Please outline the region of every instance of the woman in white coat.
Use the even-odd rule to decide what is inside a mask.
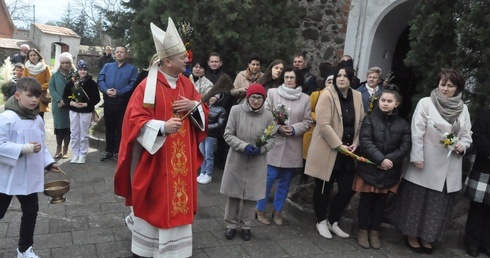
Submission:
[[[471,133],[471,123],[468,109],[461,99],[465,81],[460,72],[453,69],[442,69],[438,76],[438,87],[432,91],[430,97],[426,97],[420,100],[414,112],[411,125],[412,139],[412,147],[410,157],[410,163],[403,177],[394,214],[394,221],[403,234],[407,236],[407,245],[413,252],[430,254],[433,252],[432,243],[443,239],[443,234],[446,226],[452,215],[453,209],[456,203],[457,194],[462,188],[462,157],[472,142]],[[446,144],[442,143],[444,133],[454,134],[456,140],[451,145],[449,140]]]

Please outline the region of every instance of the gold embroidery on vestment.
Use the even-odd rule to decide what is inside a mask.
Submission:
[[[172,155],[171,160],[172,170],[172,174],[174,177],[180,174],[184,176],[186,176],[188,171],[188,165],[187,167],[188,159],[185,152],[185,148],[186,146],[184,142],[180,139],[176,139],[172,144]]]
[[[186,185],[185,181],[184,181],[179,178],[178,180],[174,182],[174,192],[173,196],[172,201],[173,208],[172,215],[175,216],[180,212],[180,213],[187,214],[187,213],[189,209],[187,206],[188,200],[188,196],[186,192]]]

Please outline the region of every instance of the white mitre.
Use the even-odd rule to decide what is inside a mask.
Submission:
[[[152,23],[150,25],[153,38],[158,57],[158,59],[152,65],[150,68],[147,81],[146,86],[143,105],[146,107],[153,107],[155,102],[155,96],[157,80],[158,70],[158,65],[159,61],[163,59],[186,51],[184,44],[172,19],[169,16],[167,30],[166,32],[162,30]]]

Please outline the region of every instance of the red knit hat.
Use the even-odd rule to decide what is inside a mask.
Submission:
[[[256,83],[253,84],[249,86],[246,94],[246,98],[253,94],[259,94],[265,97],[266,97],[266,91],[264,86],[260,84]]]

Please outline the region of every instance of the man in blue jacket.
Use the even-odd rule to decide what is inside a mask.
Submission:
[[[105,64],[99,73],[97,81],[100,90],[103,94],[104,104],[104,110],[106,145],[105,152],[100,159],[102,161],[106,161],[113,158],[117,160],[118,153],[121,134],[122,123],[125,111],[128,101],[128,92],[130,92],[137,77],[138,73],[136,67],[126,62],[127,49],[123,46],[118,46],[115,51],[115,62]]]

